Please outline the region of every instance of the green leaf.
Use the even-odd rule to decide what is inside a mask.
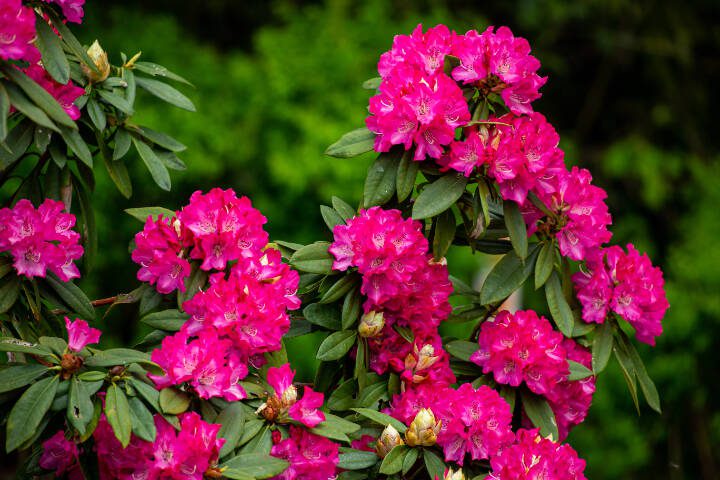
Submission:
[[[14,84],[6,83],[5,88],[12,106],[13,106],[30,120],[36,124],[57,132],[59,131],[57,126],[47,115],[42,109],[37,106],[18,88]]]
[[[142,322],[154,328],[174,332],[179,331],[182,326],[188,319],[189,315],[176,309],[169,309],[149,314],[141,319]]]
[[[568,380],[573,381],[584,379],[593,376],[593,371],[589,369],[582,364],[571,360],[568,360],[570,374]]]
[[[30,120],[26,119],[14,126],[6,136],[4,146],[0,144],[0,172],[14,163],[25,153],[32,142],[35,125]],[[3,94],[4,90],[0,83],[0,102],[3,102]]]
[[[370,167],[367,174],[364,186],[363,200],[363,204],[365,208],[377,205],[382,205],[388,202],[393,196],[395,192],[396,177],[399,157],[397,150],[385,153],[381,153]]]
[[[99,95],[104,102],[114,107],[118,110],[126,115],[130,116],[134,114],[134,109],[130,102],[125,98],[121,96],[111,92],[104,90],[96,90]]]
[[[20,446],[27,440],[33,437],[49,409],[55,397],[59,382],[58,375],[42,379],[35,383],[27,389],[14,405],[7,419],[6,452],[11,452]]]
[[[328,227],[330,231],[333,231],[334,227],[338,225],[344,225],[344,220],[338,212],[332,208],[325,205],[320,206],[321,215],[325,223]]]
[[[434,259],[437,261],[441,259],[445,256],[455,237],[456,228],[455,217],[452,210],[448,209],[437,216],[434,222],[433,241],[432,246]]]
[[[380,86],[382,79],[381,77],[374,77],[363,82],[362,87],[363,89],[374,90],[378,88]]]
[[[351,329],[357,321],[360,315],[362,308],[362,299],[359,288],[354,288],[351,292],[346,295],[343,304],[341,314],[341,325],[343,330]]]
[[[331,395],[327,400],[327,407],[334,411],[346,411],[353,407],[355,401],[353,397],[356,391],[356,387],[355,380],[351,378],[345,381],[332,391]]]
[[[596,375],[603,371],[607,365],[612,351],[614,338],[612,324],[607,320],[596,327],[592,347],[592,362],[593,370]]]
[[[45,11],[44,13],[48,14],[51,21],[56,30],[58,31],[59,35],[70,50],[76,56],[88,67],[94,72],[99,73],[97,67],[89,56],[85,48],[83,47],[65,24],[64,19],[53,12]]]
[[[93,158],[87,145],[77,130],[73,130],[62,126],[59,127],[62,138],[73,153],[86,165],[92,169],[93,164]]]
[[[535,289],[537,290],[546,283],[550,275],[553,271],[555,254],[555,247],[553,242],[549,241],[543,243],[539,253],[535,267]]]
[[[48,348],[41,345],[36,345],[26,341],[10,337],[0,337],[0,351],[9,352],[28,353],[34,355],[38,355],[42,357],[48,357],[52,356],[52,352]]]
[[[174,218],[175,214],[173,211],[162,207],[141,207],[139,208],[130,208],[123,210],[128,214],[144,223],[145,223],[148,217],[152,217],[154,221],[161,215],[165,218]]]
[[[303,309],[303,315],[307,321],[314,325],[334,331],[341,329],[341,322],[340,315],[335,305],[325,305],[317,303],[309,305]]]
[[[192,298],[198,291],[204,287],[208,279],[208,272],[201,270],[197,264],[194,264],[190,275],[185,282],[185,292],[178,291],[178,307],[181,308],[184,302]]]
[[[412,215],[412,219],[422,219],[435,216],[450,208],[461,196],[465,191],[468,179],[460,173],[454,172],[446,174],[424,188],[416,199],[413,206]]]
[[[283,472],[289,465],[287,461],[266,454],[258,453],[241,453],[224,463],[221,467],[224,468],[223,475],[229,478],[246,478],[238,475],[244,475],[248,478],[259,479],[264,479],[276,476]]]
[[[5,313],[13,307],[19,296],[20,290],[20,282],[19,277],[12,275],[3,279],[0,285],[0,314]]]
[[[359,430],[360,426],[354,423],[332,414],[326,412],[325,417],[325,421],[310,430],[313,433],[331,439],[350,443],[350,439],[347,435],[355,432]]]
[[[136,76],[135,80],[138,86],[142,88],[158,98],[179,108],[193,112],[197,111],[191,100],[176,89],[165,83],[155,80]]]
[[[341,158],[348,158],[360,155],[373,150],[374,142],[376,135],[365,127],[362,127],[345,134],[337,141],[331,145],[326,149],[325,154],[332,157]]]
[[[379,472],[382,474],[391,475],[400,472],[403,466],[403,461],[409,450],[408,446],[402,445],[397,445],[386,455],[381,464]]]
[[[638,397],[635,368],[629,353],[626,349],[625,346],[618,341],[614,343],[613,351],[622,371],[636,409],[639,415],[640,410]]]
[[[70,424],[82,435],[86,432],[86,427],[92,419],[94,412],[94,406],[89,392],[85,384],[77,376],[73,375],[70,380],[68,402],[66,416]]]
[[[48,367],[40,364],[26,364],[6,367],[0,370],[0,393],[8,392],[24,386],[41,376],[49,371]]]
[[[42,62],[45,69],[57,82],[63,85],[68,84],[70,77],[70,67],[59,38],[53,31],[45,20],[39,16],[36,17],[36,42],[42,56]]]
[[[55,274],[48,272],[46,280],[50,286],[67,305],[71,310],[79,315],[83,319],[89,321],[95,318],[95,310],[89,299],[81,289],[72,282],[62,282]]]
[[[152,386],[140,380],[134,378],[130,378],[126,381],[137,391],[154,410],[160,412],[159,399],[159,391]]]
[[[391,424],[398,432],[403,433],[407,431],[407,426],[403,423],[395,418],[372,409],[366,408],[353,408],[352,410],[361,415],[384,427]]]
[[[341,331],[335,332],[328,336],[321,344],[316,355],[317,360],[326,361],[337,360],[343,357],[355,343],[357,332],[345,330]]]
[[[245,415],[242,404],[238,402],[234,402],[225,407],[211,423],[220,424],[221,426],[218,436],[224,438],[225,442],[219,454],[221,459],[234,451],[243,434],[245,421]]]
[[[555,322],[559,330],[568,338],[572,337],[572,333],[574,322],[573,314],[565,298],[560,280],[557,273],[552,273],[545,285],[545,290],[548,306]]]
[[[466,361],[470,361],[470,357],[479,349],[478,343],[462,340],[456,340],[450,342],[446,344],[446,350],[453,356],[461,360]]]
[[[369,468],[375,465],[379,460],[379,458],[375,452],[360,450],[349,448],[341,448],[339,456],[339,460],[338,467],[347,470],[361,470]]]
[[[31,100],[41,109],[46,113],[48,117],[58,124],[68,128],[77,130],[77,126],[51,94],[31,79],[22,71],[8,64],[0,68],[5,75],[24,91]]]
[[[333,258],[328,249],[330,245],[329,242],[317,242],[305,246],[294,252],[290,259],[290,264],[299,271],[321,274],[327,274],[332,270]]]
[[[447,467],[441,458],[434,452],[430,450],[426,449],[423,452],[424,462],[430,478],[444,478],[444,473]]]
[[[84,382],[94,382],[98,381],[103,380],[107,377],[108,373],[104,371],[90,370],[92,371],[86,371],[78,375],[78,379]]]
[[[180,152],[186,150],[188,146],[186,146],[170,136],[164,133],[153,130],[147,127],[137,127],[135,130],[142,136],[157,145],[173,152]]]
[[[637,351],[623,331],[619,330],[618,333],[620,342],[623,348],[628,354],[634,368],[637,379],[646,400],[649,406],[658,413],[662,413],[661,408],[659,395],[656,386],[648,374],[645,366]]]
[[[97,101],[93,98],[89,98],[88,102],[86,104],[86,110],[89,115],[91,120],[93,124],[97,129],[101,131],[105,129],[106,125],[106,117],[105,113],[103,109]]]
[[[402,475],[406,475],[409,471],[415,464],[419,456],[420,450],[416,448],[411,448],[405,456],[403,460],[402,469]]]
[[[7,120],[9,115],[10,105],[10,100],[7,92],[5,88],[1,82],[0,85],[0,142],[2,142],[6,139],[8,132],[8,127]],[[0,159],[0,169],[4,168],[2,159]],[[0,147],[0,150],[4,150],[4,148]]]
[[[503,204],[504,221],[510,236],[513,247],[518,256],[523,259],[527,257],[528,239],[526,225],[517,203],[511,200],[506,200]]]
[[[341,277],[325,292],[321,298],[320,303],[325,304],[331,303],[337,301],[349,292],[353,287],[359,283],[360,279],[358,275],[350,273]]]
[[[101,156],[110,177],[122,195],[126,198],[130,198],[132,194],[132,184],[125,162],[113,160],[108,148],[101,138],[100,134],[97,134],[98,143],[100,147]]]
[[[347,203],[341,199],[333,195],[332,200],[332,206],[341,216],[345,220],[353,217],[357,214],[356,210]]]
[[[383,381],[379,381],[365,387],[357,398],[356,405],[359,407],[367,408],[376,407],[377,402],[383,398],[387,399],[388,395],[387,382]]]
[[[557,441],[559,437],[558,433],[558,429],[554,413],[545,399],[526,390],[522,392],[522,403],[527,416],[536,427],[540,428],[540,433],[543,437],[552,436],[553,441]]]
[[[495,265],[488,275],[480,291],[480,303],[483,305],[493,304],[504,300],[516,290],[520,288],[532,272],[537,254],[537,243],[530,248],[529,256],[524,261],[520,259],[514,250],[508,253],[498,262]]]
[[[130,441],[132,428],[129,403],[127,397],[120,387],[115,384],[111,384],[106,392],[105,405],[105,415],[116,437],[120,442],[123,448],[127,447]]]
[[[115,348],[99,352],[92,356],[86,358],[84,362],[86,366],[95,367],[109,367],[119,365],[125,366],[134,363],[158,366],[152,362],[148,353],[126,348]]]
[[[173,387],[169,387],[160,391],[159,400],[159,404],[162,411],[167,414],[177,415],[186,411],[190,405],[191,399],[187,394]]]
[[[146,166],[156,184],[162,189],[166,191],[169,191],[171,187],[171,182],[168,170],[163,163],[157,156],[150,146],[149,146],[141,140],[133,136],[132,141],[135,147]]]
[[[265,425],[265,421],[260,419],[250,417],[245,423],[242,436],[238,443],[238,447],[244,445],[253,439],[260,431]]]
[[[131,424],[133,434],[142,439],[149,442],[154,442],[157,432],[152,413],[148,409],[142,401],[136,397],[132,397],[128,399]]]
[[[112,159],[116,161],[120,159],[126,155],[130,147],[131,143],[131,136],[125,129],[119,128],[115,135],[115,146]]]
[[[178,75],[172,72],[163,66],[155,63],[143,61],[136,61],[132,67],[151,76],[160,76],[183,83],[189,86],[194,86],[189,81]]]
[[[401,202],[410,196],[415,185],[416,180],[420,167],[420,162],[414,161],[409,151],[406,151],[403,155],[398,166],[396,181],[396,186],[398,201]]]

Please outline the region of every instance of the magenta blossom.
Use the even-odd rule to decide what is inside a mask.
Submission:
[[[279,402],[281,409],[287,412],[290,418],[310,428],[314,427],[325,420],[325,414],[318,409],[323,406],[324,394],[313,391],[310,387],[305,386],[303,390],[303,395],[301,399],[297,401],[297,393],[296,389],[292,383],[294,378],[295,372],[291,369],[289,364],[285,364],[280,367],[269,367],[267,377],[268,384],[272,387]],[[282,411],[279,416],[283,416]]]
[[[0,0],[0,58],[7,60],[20,60],[35,63],[40,60],[40,53],[33,43],[36,37],[35,22],[35,15],[31,7],[23,6],[21,0]]]
[[[68,347],[71,351],[80,352],[86,345],[98,343],[102,332],[98,329],[89,327],[88,323],[85,320],[77,319],[71,322],[68,317],[65,317],[65,323],[68,334]]]
[[[74,103],[79,97],[85,94],[85,89],[74,85],[71,80],[65,85],[61,84],[54,80],[46,70],[38,64],[34,64],[25,69],[25,73],[37,83],[50,93],[63,108],[70,118],[76,120],[80,118],[81,114],[79,107]]]
[[[293,480],[297,479],[310,480],[326,480],[335,478],[337,471],[337,465],[339,461],[339,445],[324,437],[308,432],[303,428],[291,425],[289,429],[289,437],[276,443],[271,450],[271,455],[288,461],[290,465],[286,470],[271,479],[278,480]]]
[[[84,15],[83,6],[86,0],[43,0],[48,3],[55,3],[61,7],[63,16],[67,19],[67,21],[80,24]]]
[[[66,439],[64,430],[60,430],[42,444],[43,452],[38,463],[43,469],[47,470],[54,471],[56,477],[60,478],[66,475],[69,480],[80,480],[84,479],[80,466],[78,462],[79,452],[76,443]]]
[[[177,289],[184,292],[185,288],[184,281],[191,273],[191,268],[187,259],[183,257],[183,243],[173,219],[165,218],[161,215],[156,219],[148,217],[142,231],[135,235],[135,248],[132,253],[132,260],[142,266],[136,275],[138,279],[156,286],[157,291],[164,294],[170,293]]]

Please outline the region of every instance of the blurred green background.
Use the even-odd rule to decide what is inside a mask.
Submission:
[[[611,368],[601,377],[589,419],[572,433],[569,440],[588,462],[587,475],[589,479],[720,479],[720,361],[720,214],[720,133],[713,114],[720,104],[716,87],[720,65],[720,25],[711,19],[719,13],[716,1],[603,0],[567,2],[561,0],[500,2],[343,0],[266,2],[257,0],[151,1],[126,0],[118,3],[88,1],[85,25],[74,30],[87,45],[97,37],[118,64],[120,52],[143,52],[143,59],[165,65],[193,82],[197,89],[187,92],[197,105],[198,113],[186,113],[142,96],[136,122],[170,133],[190,147],[182,156],[189,170],[173,174],[173,192],[160,192],[137,159],[134,163],[135,195],[127,202],[101,173],[95,197],[101,255],[82,283],[96,298],[130,290],[136,283],[126,247],[140,224],[121,212],[126,207],[154,205],[179,208],[194,190],[219,186],[247,194],[269,219],[271,237],[303,243],[327,235],[317,207],[335,195],[357,204],[371,155],[342,161],[322,156],[323,150],[344,132],[363,125],[369,92],[360,88],[361,81],[374,76],[378,55],[389,48],[394,34],[410,32],[415,25],[443,23],[458,31],[503,24],[529,40],[549,80],[535,106],[558,128],[568,161],[592,169],[596,183],[609,191],[615,244],[631,241],[664,268],[671,305],[657,347],[640,349],[662,396],[664,411],[662,417],[645,408],[637,416],[618,368]],[[106,319],[107,341],[131,341],[143,333],[128,319],[132,311],[118,309]],[[454,273],[468,278],[481,261],[473,260]]]

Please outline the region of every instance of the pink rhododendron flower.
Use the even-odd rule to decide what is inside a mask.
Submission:
[[[35,15],[31,7],[23,6],[21,0],[0,0],[0,58],[7,60],[20,60],[35,63],[40,60],[40,54],[33,42],[36,36],[35,23]]]
[[[598,251],[587,259],[586,264],[588,271],[577,272],[573,277],[579,300],[583,307],[582,318],[587,322],[603,323],[609,312],[614,312],[629,322],[635,329],[638,340],[651,345],[655,345],[655,338],[662,333],[661,321],[669,307],[664,288],[663,272],[657,267],[653,266],[647,254],[641,255],[632,244],[627,244],[627,254],[618,246],[612,246]]]
[[[569,374],[566,351],[562,345],[563,335],[555,330],[547,319],[539,317],[532,309],[511,314],[507,311],[500,312],[493,321],[487,321],[482,324],[478,340],[479,348],[469,359],[483,368],[483,373],[487,374],[492,372],[496,382],[517,387],[524,381],[531,390],[538,394],[546,394],[558,382],[566,379]]]
[[[495,480],[536,480],[540,478],[550,480],[587,480],[584,475],[585,461],[579,458],[574,449],[567,444],[561,445],[540,436],[538,429],[529,430],[519,429],[516,435],[516,442],[512,445],[503,449],[499,454],[490,459],[492,470],[488,478]]]
[[[536,73],[540,66],[540,62],[530,54],[530,46],[524,38],[514,37],[510,29],[501,26],[494,33],[494,27],[490,26],[481,34],[474,30],[469,31],[463,35],[455,35],[452,44],[451,54],[459,58],[461,64],[452,70],[452,76],[455,80],[474,85],[482,91],[488,93],[499,93],[512,113],[518,115],[532,113],[530,103],[540,97],[539,88],[545,84],[547,77],[539,77]]]
[[[79,452],[76,443],[66,439],[64,430],[60,430],[42,444],[43,452],[38,463],[43,469],[53,471],[58,478],[66,476],[71,480],[81,480],[84,478],[78,460]]]
[[[82,256],[83,248],[78,243],[81,236],[71,228],[75,225],[75,215],[63,213],[64,203],[47,198],[36,210],[28,200],[22,198],[13,208],[0,208],[0,250],[9,250],[14,259],[14,267],[18,273],[27,277],[45,277],[47,269],[56,274],[61,280],[66,281],[80,276],[79,271],[73,262]]]
[[[184,292],[185,288],[184,281],[191,273],[191,268],[187,259],[183,257],[183,249],[184,245],[177,228],[175,227],[173,219],[165,218],[160,215],[155,219],[148,217],[142,231],[135,235],[135,248],[131,255],[132,260],[142,266],[137,274],[137,279],[156,286],[157,291],[164,294],[170,293],[177,289]]]
[[[55,3],[61,7],[63,16],[67,19],[67,21],[80,24],[84,15],[83,6],[86,0],[43,0],[48,3]]]
[[[271,478],[277,480],[293,480],[297,479],[312,480],[329,480],[336,477],[337,471],[337,465],[339,461],[339,445],[326,438],[310,433],[303,428],[292,425],[289,430],[289,437],[274,445],[271,450],[271,456],[284,459],[290,463],[289,467],[279,475]]]
[[[314,427],[324,421],[326,416],[318,409],[323,405],[324,394],[313,391],[310,387],[304,386],[303,395],[299,401],[297,398],[297,390],[292,384],[295,373],[287,363],[280,367],[269,367],[267,377],[268,384],[273,388],[281,411],[277,413],[280,421],[284,420],[283,417],[287,415],[292,419],[310,428]]]
[[[63,108],[70,118],[76,120],[80,118],[81,114],[79,107],[74,102],[81,96],[85,94],[85,89],[77,86],[70,81],[64,85],[57,82],[50,75],[42,66],[35,64],[25,69],[24,72],[37,83],[50,93]]]
[[[452,46],[453,34],[445,25],[438,25],[429,29],[424,33],[420,23],[410,35],[396,35],[393,40],[393,45],[391,50],[382,54],[378,64],[378,71],[382,77],[388,76],[397,65],[410,65],[423,70],[427,74],[433,74],[443,71],[445,55],[449,54]]]
[[[68,347],[71,351],[78,352],[82,350],[86,345],[98,343],[102,332],[98,329],[89,327],[88,323],[85,320],[77,319],[71,322],[68,317],[65,317],[65,323],[68,334]]]

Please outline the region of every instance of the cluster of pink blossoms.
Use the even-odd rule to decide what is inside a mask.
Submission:
[[[132,435],[129,445],[123,448],[103,413],[93,434],[99,469],[100,480],[135,480],[141,478],[167,478],[193,480],[202,480],[207,471],[216,467],[220,450],[225,440],[217,436],[221,425],[205,423],[196,412],[187,412],[179,415],[180,431],[178,431],[157,413],[154,418],[157,435],[154,442],[149,442]],[[39,463],[42,468],[55,472],[56,477],[68,476],[71,480],[85,479],[78,463],[79,449],[74,442],[65,438],[64,432],[60,430],[43,444],[43,453]]]
[[[527,40],[514,37],[508,27],[501,27],[495,32],[492,26],[481,34],[472,30],[463,35],[452,32],[444,25],[439,25],[424,32],[420,24],[411,35],[396,35],[391,50],[381,55],[378,65],[381,81],[378,94],[370,100],[370,115],[366,120],[367,127],[376,134],[375,151],[387,151],[394,145],[403,145],[406,151],[415,146],[414,159],[419,161],[429,157],[440,159],[444,152],[444,147],[453,143],[456,129],[467,125],[470,120],[470,113],[461,86],[468,86],[480,90],[483,95],[499,93],[512,113],[519,115],[532,112],[531,102],[540,97],[538,90],[547,80],[536,75],[541,63],[529,54],[530,48]],[[448,76],[444,70],[446,55],[452,55],[461,61]]]
[[[12,208],[0,208],[0,252],[8,250],[14,259],[14,267],[18,273],[29,278],[45,276],[48,269],[64,281],[80,277],[79,271],[74,261],[80,258],[84,251],[79,243],[80,235],[72,229],[76,220],[75,215],[63,213],[64,203],[47,198],[36,210],[29,200],[22,199]]]
[[[61,7],[62,13],[67,20],[67,21],[80,24],[84,15],[83,6],[86,0],[43,0],[47,3],[54,3]]]
[[[576,452],[571,446],[566,444],[560,445],[548,439],[541,438],[538,429],[529,430],[521,429],[516,433],[516,442],[502,451],[490,460],[492,470],[488,478],[495,480],[535,480],[539,479],[558,480],[587,480],[584,475],[585,461],[579,458]]]
[[[0,0],[0,58],[7,60],[18,60],[36,63],[40,58],[40,54],[37,48],[33,43],[36,37],[35,22],[35,15],[31,7],[22,6],[22,0]]]
[[[512,413],[510,406],[494,389],[484,385],[476,389],[469,384],[463,384],[456,390],[449,387],[440,387],[428,384],[395,396],[389,414],[408,425],[412,422],[419,410],[423,408],[431,409],[436,419],[442,422],[440,431],[437,436],[437,444],[442,447],[446,461],[453,461],[462,465],[467,454],[474,460],[490,459],[513,442],[514,436],[511,429]]]
[[[409,383],[419,383],[428,378],[446,385],[455,381],[449,366],[449,357],[443,349],[437,326],[449,315],[451,308],[448,299],[452,289],[446,265],[441,262],[435,262],[428,252],[428,242],[422,232],[420,223],[411,219],[404,219],[399,210],[384,210],[380,206],[361,211],[357,216],[334,228],[334,242],[328,250],[336,257],[332,268],[343,271],[355,266],[362,277],[361,292],[368,297],[363,306],[365,313],[381,313],[385,322],[382,330],[367,341],[372,354],[369,366],[382,375],[390,365]],[[414,343],[407,341],[394,327],[409,328],[415,339]]]
[[[267,381],[274,391],[274,396],[262,407],[261,411],[271,403],[280,407],[278,411],[273,412],[281,422],[287,417],[308,427],[313,428],[325,420],[325,414],[318,409],[323,405],[324,395],[313,390],[309,386],[304,387],[302,399],[297,400],[297,391],[293,383],[295,372],[291,369],[289,364],[285,364],[281,367],[272,367],[267,370]]]
[[[471,356],[470,360],[483,368],[483,374],[492,373],[496,382],[516,387],[524,382],[531,391],[547,398],[556,415],[560,436],[563,440],[571,427],[582,422],[587,415],[595,388],[594,377],[576,381],[569,381],[569,359],[591,368],[591,356],[587,350],[553,329],[549,321],[543,317],[539,317],[534,311],[528,310],[512,314],[506,311],[500,312],[494,320],[483,323],[478,339],[479,349]]]
[[[271,450],[271,455],[289,462],[289,467],[279,475],[271,478],[275,480],[293,480],[297,479],[312,480],[326,480],[334,478],[337,474],[337,465],[339,461],[339,445],[324,437],[309,432],[302,427],[290,426],[288,439],[277,439]]]
[[[583,307],[582,318],[587,322],[603,323],[611,310],[635,327],[637,340],[655,346],[655,338],[662,333],[661,321],[669,307],[664,288],[664,281],[662,272],[658,267],[654,267],[646,254],[641,255],[632,244],[628,244],[626,254],[620,246],[612,246],[598,251],[586,260],[587,272],[581,271],[573,276],[578,298]]]
[[[64,85],[57,82],[50,75],[40,64],[34,64],[23,70],[27,75],[51,94],[62,107],[71,119],[76,120],[80,118],[81,114],[79,107],[74,102],[81,96],[85,94],[85,89],[77,86],[71,81]]]
[[[289,330],[290,322],[287,310],[299,308],[300,301],[296,294],[299,275],[282,262],[280,251],[267,247],[268,236],[262,226],[266,220],[250,203],[246,197],[238,198],[232,190],[213,189],[208,194],[194,193],[188,206],[184,207],[175,220],[149,218],[143,231],[136,235],[136,248],[132,258],[142,265],[137,278],[155,284],[160,293],[169,293],[177,288],[184,290],[184,280],[190,273],[189,259],[198,260],[202,270],[221,270],[210,275],[208,288],[197,293],[181,307],[191,316],[179,332],[164,339],[160,348],[152,352],[152,359],[164,369],[165,375],[151,377],[159,387],[188,383],[201,398],[223,397],[230,401],[245,398],[245,393],[237,383],[248,374],[248,365],[259,366],[264,362],[263,354],[280,348],[282,336]]]

